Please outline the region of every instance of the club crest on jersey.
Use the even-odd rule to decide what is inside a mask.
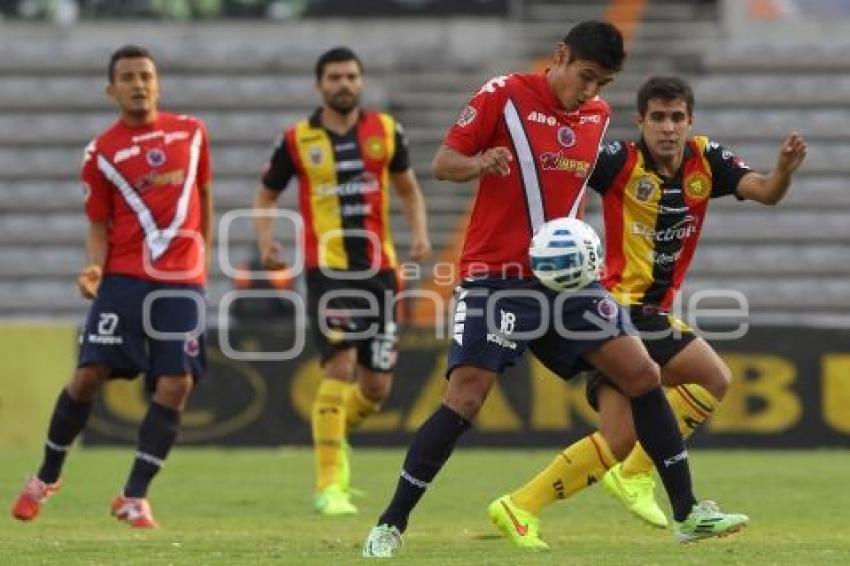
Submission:
[[[563,126],[558,129],[557,135],[557,139],[560,145],[566,148],[572,147],[576,142],[576,137],[575,133],[573,129],[567,126]]]
[[[688,197],[697,200],[707,198],[710,193],[710,188],[711,184],[709,179],[705,173],[697,172],[686,177],[684,184],[684,190]]]
[[[377,160],[382,159],[386,154],[386,146],[384,140],[380,137],[375,136],[365,139],[365,151],[368,157]]]
[[[160,167],[165,163],[166,159],[166,154],[162,149],[158,148],[154,148],[147,151],[146,156],[147,163],[152,167]]]
[[[472,105],[467,105],[461,112],[455,124],[460,127],[464,127],[468,125],[474,121],[477,115],[477,111]]]
[[[638,182],[636,186],[635,195],[638,200],[642,202],[648,201],[652,193],[655,188],[655,184],[651,177],[643,177]]]
[[[318,166],[322,164],[323,160],[323,152],[321,148],[317,146],[313,146],[308,149],[308,154],[310,161],[314,166]]]

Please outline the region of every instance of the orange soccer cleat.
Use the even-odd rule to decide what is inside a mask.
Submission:
[[[38,514],[42,506],[50,496],[59,490],[61,486],[61,479],[51,484],[46,483],[35,476],[31,476],[27,481],[15,502],[12,508],[12,515],[17,519],[24,521],[29,521],[34,519]]]
[[[127,523],[131,526],[137,528],[159,528],[153,517],[150,505],[146,499],[142,498],[135,498],[119,495],[113,501],[111,507],[111,514],[119,520]]]

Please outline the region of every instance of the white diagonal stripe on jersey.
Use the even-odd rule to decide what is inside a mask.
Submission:
[[[138,451],[136,454],[136,458],[144,461],[161,468],[164,464],[164,460],[143,452]]]
[[[513,102],[508,100],[504,109],[504,114],[509,133],[516,151],[520,167],[521,176],[526,198],[531,225],[532,233],[536,233],[545,220],[541,191],[533,154],[527,137],[523,128],[521,119]]]
[[[198,128],[194,134],[191,142],[189,163],[187,173],[178,203],[176,212],[169,227],[159,232],[158,244],[162,247],[158,255],[153,256],[155,260],[167,249],[176,232],[185,221],[188,211],[192,188],[194,186],[197,173],[197,167],[200,155],[201,137],[201,132]]]
[[[572,207],[569,214],[569,217],[574,218],[577,216],[580,206],[586,192],[587,184],[598,161],[598,150],[592,166],[588,170],[588,172],[577,198]],[[603,140],[611,118],[606,118],[599,141]]]
[[[195,181],[200,151],[201,133],[199,128],[195,133],[191,143],[189,164],[187,173],[177,205],[177,209],[170,225],[163,230],[158,227],[149,209],[142,199],[127,180],[109,160],[101,154],[98,154],[97,163],[100,170],[105,176],[119,191],[127,203],[136,215],[145,233],[146,241],[153,259],[158,259],[167,249],[177,230],[185,221],[188,210],[192,188]]]

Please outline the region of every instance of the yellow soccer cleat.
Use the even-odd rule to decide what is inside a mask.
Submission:
[[[549,550],[550,546],[539,537],[539,521],[537,517],[515,505],[507,494],[491,502],[487,509],[490,520],[497,529],[517,547],[531,551]]]
[[[655,500],[654,490],[655,486],[654,480],[650,474],[641,474],[627,477],[622,474],[621,465],[618,463],[603,476],[602,481],[604,488],[624,505],[634,515],[655,527],[664,528],[668,527],[668,519]]]
[[[329,486],[315,496],[314,505],[316,511],[326,516],[334,516],[353,515],[358,513],[357,509],[350,501],[348,492],[341,486],[337,484],[334,484]]]

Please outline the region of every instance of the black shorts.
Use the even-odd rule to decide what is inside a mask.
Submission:
[[[164,375],[180,375],[191,374],[195,380],[204,376],[206,369],[203,317],[206,306],[203,287],[196,285],[162,283],[120,275],[106,275],[99,286],[98,293],[91,306],[80,339],[78,368],[94,365],[104,365],[111,369],[110,377],[132,379],[145,372],[147,389],[154,391],[157,378]]]
[[[642,341],[652,359],[662,367],[697,338],[690,327],[675,316],[648,305],[635,305],[630,308],[631,319],[635,327],[641,334]],[[607,377],[595,370],[590,370],[587,375],[586,396],[589,403],[593,408],[598,410],[598,392],[602,385],[616,386]]]
[[[371,277],[363,279],[347,279],[332,276],[317,269],[306,271],[308,306],[308,317],[321,358],[321,364],[325,363],[338,351],[354,347],[357,351],[357,364],[372,371],[389,372],[395,367],[397,356],[397,330],[395,301],[398,289],[396,275],[393,270],[384,270]]]

